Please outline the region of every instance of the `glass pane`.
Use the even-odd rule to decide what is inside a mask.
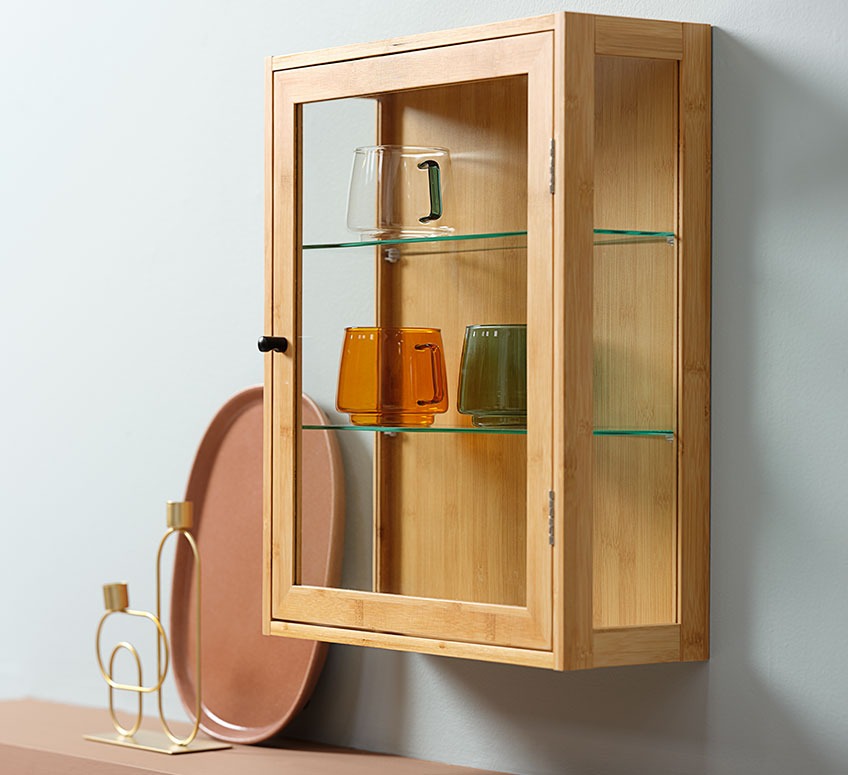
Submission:
[[[664,243],[597,245],[594,251],[594,427],[601,430],[668,430],[675,426],[674,414],[675,276],[676,248]]]
[[[511,78],[302,105],[302,321],[300,354],[303,390],[320,404],[342,453],[346,491],[346,527],[340,588],[446,599],[524,605],[526,592],[527,111],[526,77]],[[305,510],[299,517],[299,578],[308,578],[309,532],[302,529]],[[318,430],[320,423],[305,421],[300,432],[304,450]],[[301,502],[307,504],[314,482],[300,481]]]
[[[361,323],[372,324],[375,319],[375,280],[373,247],[354,251],[324,250],[308,254],[302,262],[301,273],[303,294],[300,356],[302,391],[315,401],[332,424],[345,424],[349,417],[336,411],[335,403],[342,335],[345,327]],[[377,104],[375,99],[350,99],[304,105],[302,116],[302,234],[305,242],[330,242],[350,239],[352,235],[346,228],[346,207],[352,148],[373,144],[376,134]],[[370,591],[373,587],[370,558],[373,552],[373,481],[374,434],[335,434],[343,462],[346,509],[340,587]],[[300,558],[310,558],[310,531],[298,531],[305,544],[300,546]],[[321,482],[301,481],[301,504],[309,504],[308,488],[321,487]],[[303,453],[307,455],[310,445],[321,444],[320,437],[304,435],[301,442]],[[299,575],[309,581],[310,575],[307,569],[299,569]]]
[[[677,251],[672,234],[676,222],[677,120],[677,65],[674,61],[618,57],[596,57],[594,310],[593,314],[594,362],[594,566],[604,571],[594,574],[594,627],[608,627],[670,623],[676,618],[677,529],[676,524],[676,401]],[[656,240],[628,231],[633,229],[657,231]]]

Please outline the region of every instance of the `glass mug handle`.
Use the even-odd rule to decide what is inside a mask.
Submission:
[[[417,351],[428,350],[431,358],[431,374],[433,385],[433,397],[429,400],[417,400],[418,406],[426,406],[440,403],[444,397],[444,378],[442,366],[441,350],[438,344],[433,343],[417,344],[413,347]]]
[[[430,203],[430,214],[419,218],[419,222],[426,223],[439,219],[442,215],[442,203],[440,173],[439,163],[434,160],[425,160],[417,165],[419,169],[426,169],[428,173],[428,179]]]

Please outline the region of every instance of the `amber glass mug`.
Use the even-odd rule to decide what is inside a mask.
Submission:
[[[348,413],[353,425],[408,426],[427,426],[433,423],[435,414],[447,412],[448,404],[443,346],[440,330],[431,328],[346,327],[342,350],[336,406],[339,411]]]

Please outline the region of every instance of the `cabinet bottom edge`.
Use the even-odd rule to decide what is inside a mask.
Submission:
[[[494,662],[544,668],[555,669],[555,659],[553,651],[540,650],[494,645],[479,644],[432,638],[426,638],[387,633],[370,632],[358,630],[273,620],[269,624],[269,631],[272,636],[292,637],[348,645],[352,645]]]
[[[312,624],[271,620],[266,629],[270,635],[312,640],[341,644],[460,658],[557,670],[570,669],[567,658],[558,661],[556,651],[473,643],[324,626]],[[698,661],[705,661],[710,655],[684,653],[681,642],[681,628],[679,624],[605,628],[594,629],[592,633],[592,654],[584,668],[599,668],[646,664]]]
[[[681,629],[679,624],[667,624],[630,627],[623,627],[596,629],[593,632],[593,667],[605,667],[676,662],[681,661]]]

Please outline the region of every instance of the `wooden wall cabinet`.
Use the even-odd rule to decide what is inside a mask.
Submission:
[[[267,75],[266,334],[288,339],[289,348],[265,355],[264,631],[269,634],[562,669],[707,659],[709,651],[709,439],[711,31],[709,26],[567,13],[268,60]],[[451,406],[427,432],[352,429],[332,405],[344,325],[427,326],[442,329]],[[448,147],[453,157],[446,218],[455,238],[364,244],[336,224],[343,220],[349,162],[356,145],[389,144]],[[303,434],[322,432],[300,425],[300,394],[324,385],[319,401],[337,426],[349,477],[359,477],[350,494],[342,581],[333,589],[303,583],[304,523],[300,453]],[[527,431],[482,432],[455,410],[458,370],[465,326],[482,323],[527,323]]]

